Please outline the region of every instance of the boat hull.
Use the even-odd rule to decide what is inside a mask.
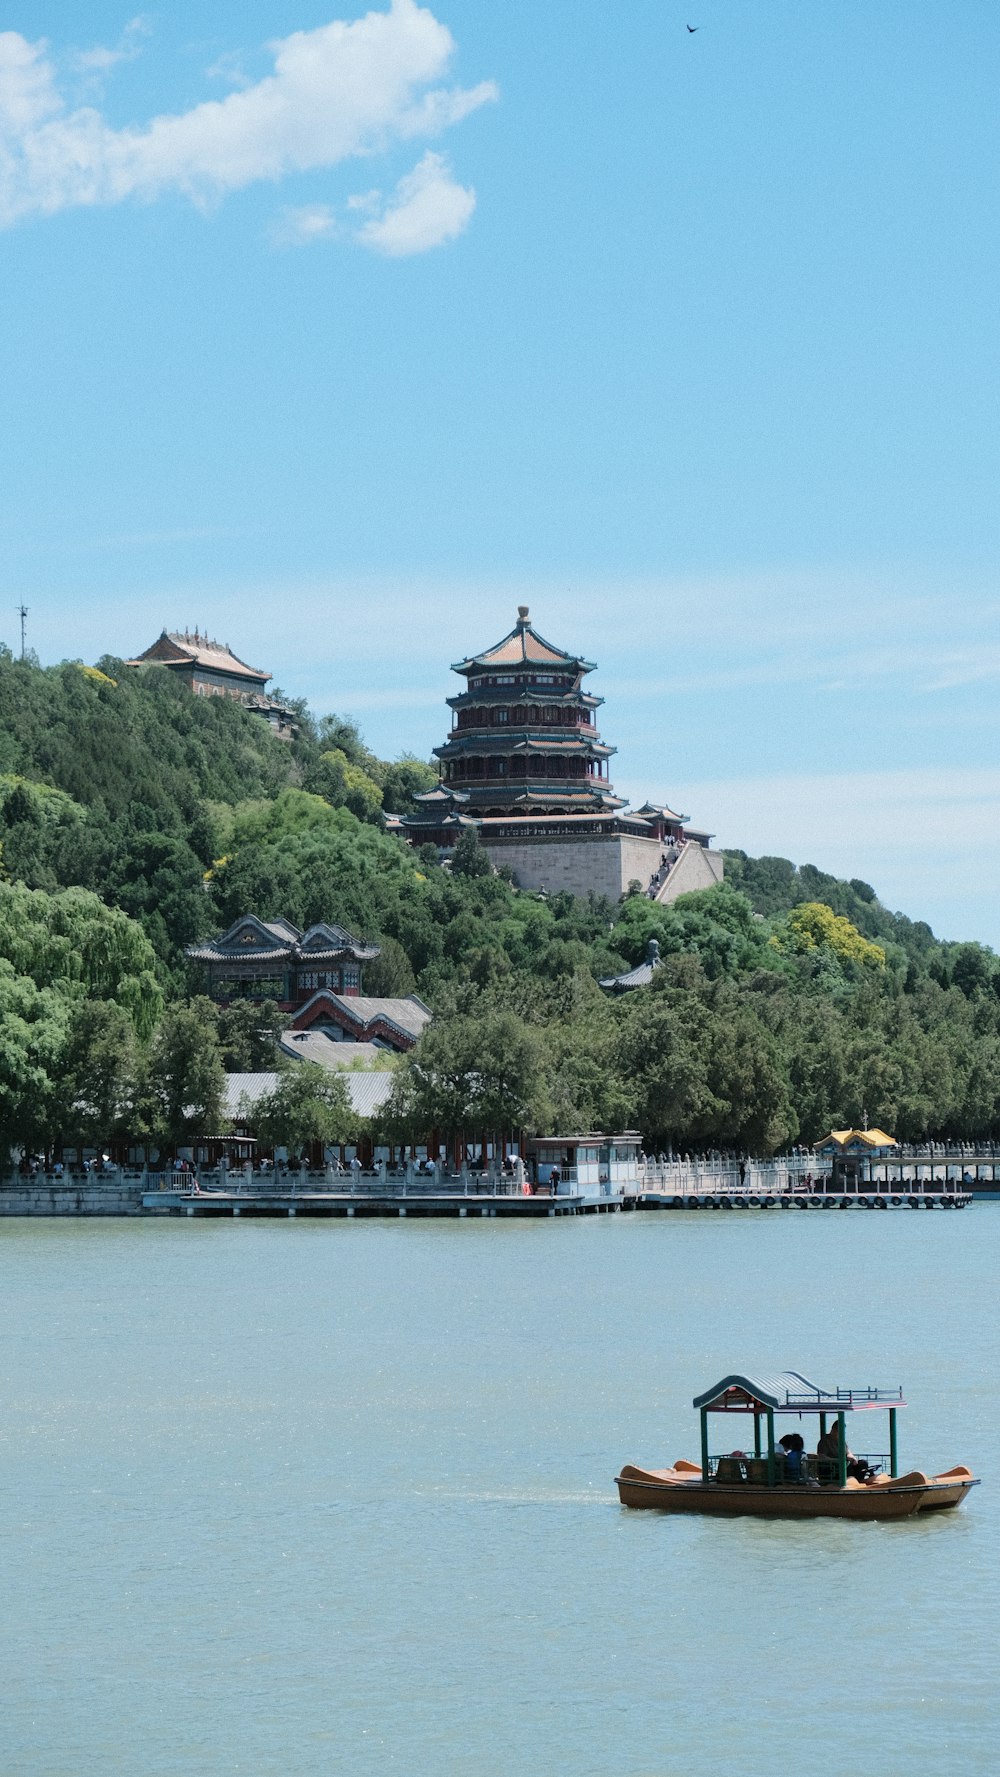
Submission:
[[[905,1518],[923,1510],[942,1509],[957,1506],[976,1482],[968,1471],[930,1478],[917,1471],[882,1485],[865,1485],[850,1481],[846,1487],[791,1486],[772,1488],[745,1483],[726,1485],[713,1480],[706,1484],[700,1475],[674,1471],[645,1471],[627,1464],[616,1479],[621,1504],[632,1508],[717,1515],[748,1515],[787,1518],[837,1517],[872,1521]]]

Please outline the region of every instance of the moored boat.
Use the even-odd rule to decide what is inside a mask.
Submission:
[[[905,1405],[901,1390],[870,1388],[825,1390],[793,1371],[753,1376],[732,1374],[694,1400],[701,1426],[701,1465],[681,1459],[663,1470],[625,1464],[616,1479],[621,1504],[634,1508],[733,1515],[894,1519],[957,1506],[978,1480],[962,1465],[932,1476],[919,1469],[899,1473],[896,1413]],[[848,1446],[847,1417],[876,1410],[887,1413],[889,1451],[856,1455]],[[709,1415],[753,1418],[753,1453],[738,1448],[716,1455],[709,1450]],[[802,1422],[809,1417],[819,1422],[816,1454],[806,1452],[801,1434],[787,1434],[775,1443],[775,1420],[778,1415]]]

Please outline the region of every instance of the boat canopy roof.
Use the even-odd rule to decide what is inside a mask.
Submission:
[[[762,1371],[753,1375],[743,1374],[729,1375],[692,1401],[696,1409],[745,1412],[759,1411],[834,1413],[903,1405],[902,1390],[873,1387],[826,1389],[810,1381],[800,1373],[791,1371]]]

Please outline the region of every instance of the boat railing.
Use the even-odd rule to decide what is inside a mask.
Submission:
[[[837,1388],[832,1398],[837,1401],[850,1405],[877,1403],[884,1403],[888,1405],[903,1404],[903,1387],[889,1388],[870,1386],[864,1388]]]
[[[829,1404],[833,1411],[839,1405],[849,1408],[853,1406],[883,1403],[888,1406],[903,1404],[902,1388],[888,1388],[867,1386],[862,1388],[838,1388],[833,1391],[786,1391],[784,1405],[789,1409],[820,1410]]]
[[[735,1451],[709,1456],[709,1480],[719,1480],[722,1484],[767,1485],[768,1457],[764,1454],[758,1456]],[[780,1453],[775,1454],[775,1486],[797,1486],[815,1483],[821,1486],[839,1485],[838,1463],[835,1458],[819,1457],[811,1453],[805,1453],[803,1472],[794,1478],[784,1475],[784,1462]],[[892,1460],[890,1452],[852,1452],[852,1460],[866,1465],[872,1473],[890,1473]]]

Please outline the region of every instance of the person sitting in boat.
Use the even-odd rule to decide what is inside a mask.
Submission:
[[[817,1457],[824,1458],[836,1463],[839,1457],[839,1420],[834,1420],[828,1430],[820,1436],[817,1445]],[[846,1454],[846,1470],[848,1477],[864,1482],[873,1473],[869,1464],[862,1459],[857,1459],[848,1447]]]
[[[803,1437],[797,1433],[790,1433],[784,1435],[778,1442],[784,1454],[784,1478],[790,1482],[799,1482],[806,1479],[807,1469],[807,1461]]]

